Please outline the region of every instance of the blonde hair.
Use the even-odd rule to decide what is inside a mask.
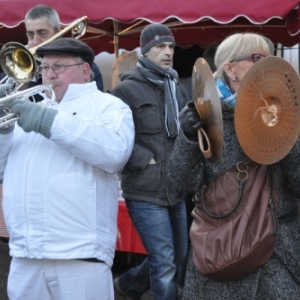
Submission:
[[[265,37],[255,33],[236,33],[226,38],[218,47],[215,56],[215,65],[217,69],[213,76],[216,78],[221,77],[223,80],[228,81],[227,77],[223,69],[224,64],[232,61],[237,58],[245,55],[254,54],[260,54],[269,55],[273,54],[272,50]]]

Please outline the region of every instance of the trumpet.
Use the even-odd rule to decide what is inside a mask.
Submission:
[[[29,102],[29,97],[33,96],[39,93],[45,92],[49,92],[51,96],[51,98],[50,96],[51,101],[55,101],[55,94],[51,84],[45,84],[47,85],[43,85],[35,86],[31,88],[11,94],[2,98],[0,98],[0,110],[2,109],[5,114],[4,116],[0,117],[0,129],[4,128],[8,128],[10,126],[16,121],[18,120],[19,116],[18,114],[11,113],[9,109],[5,107],[5,103],[6,103],[15,99],[21,98],[25,101],[28,100]]]
[[[8,77],[12,77],[15,81],[23,84],[28,82],[32,80],[37,73],[38,70],[36,61],[41,61],[36,55],[36,50],[40,47],[45,45],[57,39],[72,29],[72,36],[76,39],[81,38],[86,32],[88,25],[88,18],[85,16],[76,20],[52,37],[51,38],[35,47],[29,49],[23,45],[19,43],[15,42],[11,42],[7,43],[1,48],[0,55],[1,58],[0,61],[1,66],[6,75],[0,82],[0,84],[4,82]],[[17,88],[20,89],[22,85]]]

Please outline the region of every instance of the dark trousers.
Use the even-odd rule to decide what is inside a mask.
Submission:
[[[9,252],[8,239],[0,237],[0,300],[8,300],[7,291],[7,282],[9,270],[10,263],[11,261],[11,257],[9,256]]]

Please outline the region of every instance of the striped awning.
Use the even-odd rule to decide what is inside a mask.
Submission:
[[[58,11],[62,24],[66,25],[83,16],[87,16],[90,24],[88,31],[83,40],[93,48],[96,54],[103,51],[113,53],[116,47],[129,50],[139,46],[139,35],[144,26],[150,23],[163,23],[172,28],[178,46],[186,47],[197,45],[203,47],[220,43],[225,37],[234,32],[249,31],[260,33],[268,37],[275,43],[280,43],[286,46],[292,46],[300,42],[300,17],[299,0],[253,0],[249,1],[237,0],[150,0],[100,0],[91,0],[83,2],[79,0],[66,0],[62,1],[52,0],[44,0],[42,3],[50,5]],[[27,44],[24,25],[24,18],[27,11],[34,6],[41,3],[39,0],[0,0],[0,44],[14,41]]]

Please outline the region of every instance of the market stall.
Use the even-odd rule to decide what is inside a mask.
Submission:
[[[250,1],[224,0],[187,0],[183,1],[179,0],[168,1],[154,0],[125,1],[119,0],[91,0],[84,3],[79,0],[68,0],[62,1],[46,0],[42,2],[53,7],[59,12],[62,24],[66,25],[83,16],[88,16],[90,26],[84,40],[98,53],[105,51],[113,53],[120,48],[132,50],[139,45],[139,35],[143,27],[149,23],[163,23],[172,28],[177,44],[182,47],[189,47],[194,44],[203,47],[219,43],[226,36],[234,32],[247,31],[252,31],[263,34],[269,38],[275,43],[279,43],[290,47],[300,42],[300,15],[299,0],[287,0],[283,1],[273,0],[254,0]],[[0,14],[0,45],[13,40],[25,44],[26,40],[24,25],[24,16],[29,9],[41,2],[37,0],[2,0]]]

